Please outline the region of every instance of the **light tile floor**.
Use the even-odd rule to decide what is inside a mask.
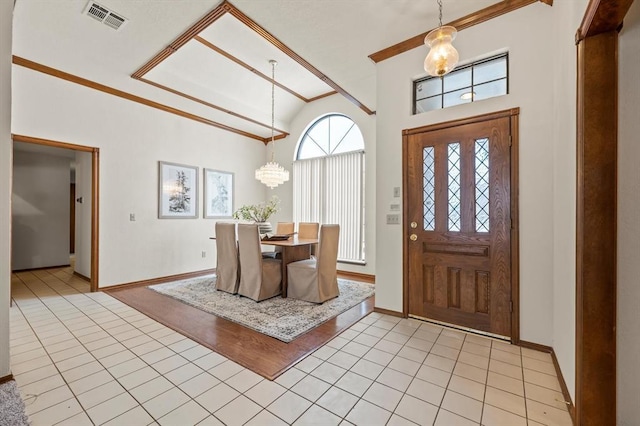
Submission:
[[[33,425],[239,425],[350,425],[531,425],[571,425],[571,420],[563,400],[550,356],[494,340],[439,327],[428,323],[372,313],[273,381],[269,381],[162,325],[104,293],[89,293],[87,283],[75,277],[68,268],[20,273],[12,276],[14,305],[11,309],[11,357],[12,369]]]

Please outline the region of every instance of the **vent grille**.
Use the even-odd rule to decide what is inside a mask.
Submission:
[[[127,19],[116,13],[93,1],[89,1],[84,13],[87,15],[113,29],[118,30],[124,26],[128,21]]]

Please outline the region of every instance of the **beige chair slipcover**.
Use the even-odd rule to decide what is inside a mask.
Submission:
[[[276,228],[276,234],[279,235],[294,234],[294,222],[278,222]],[[276,246],[273,251],[262,252],[262,256],[266,258],[281,258],[282,256],[281,251],[282,253],[282,248]]]
[[[257,225],[253,224],[238,224],[238,241],[239,255],[241,268],[240,281],[238,293],[243,296],[248,297],[258,302],[275,296],[281,294],[281,260],[277,259],[263,259],[261,254],[260,243],[260,238]]]
[[[298,238],[303,239],[317,239],[319,231],[319,223],[300,222],[298,225]],[[311,255],[315,256],[317,252],[317,245],[315,244],[311,246]]]
[[[236,294],[238,290],[239,280],[239,273],[238,252],[236,236],[236,223],[231,223],[217,222],[215,226],[216,238],[217,258],[216,273],[217,277],[216,284],[216,289],[230,293]]]
[[[287,267],[288,281],[288,297],[294,298],[316,303],[320,303],[338,296],[339,292],[337,281],[337,258],[339,238],[339,225],[321,225],[320,230],[318,254],[316,258],[289,263]]]

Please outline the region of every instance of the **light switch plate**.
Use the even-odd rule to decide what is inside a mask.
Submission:
[[[386,219],[386,223],[389,224],[400,224],[400,215],[398,214],[387,214]]]
[[[395,198],[399,198],[401,195],[401,188],[399,187],[394,187],[393,190],[393,197]]]

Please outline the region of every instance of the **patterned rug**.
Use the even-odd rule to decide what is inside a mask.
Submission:
[[[258,303],[248,298],[215,290],[215,274],[202,277],[149,286],[148,288],[215,315],[237,323],[267,335],[288,343],[297,337],[356,305],[374,294],[374,285],[341,279],[337,279],[341,295],[320,305],[290,298],[275,297]]]
[[[19,392],[15,381],[11,380],[0,385],[0,425],[17,426],[26,426],[30,424],[27,416],[25,413],[25,406]]]

